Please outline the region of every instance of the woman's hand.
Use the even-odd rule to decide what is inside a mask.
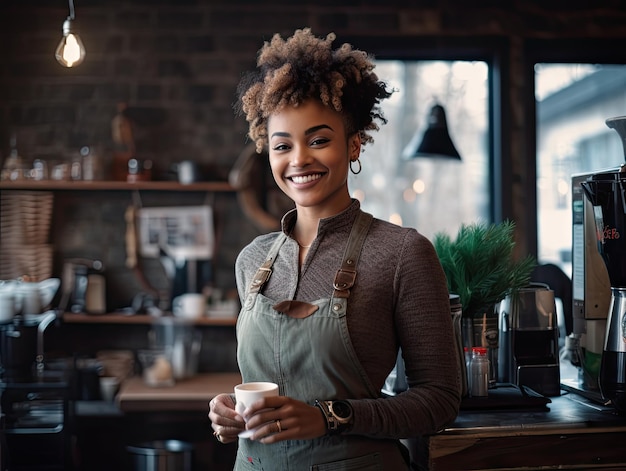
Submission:
[[[326,422],[320,410],[316,407],[285,396],[265,397],[251,405],[242,413],[245,421],[245,428],[254,432],[250,439],[259,441],[268,444],[285,440],[304,439],[311,439],[325,435],[326,431]]]
[[[214,431],[214,436],[222,443],[228,443],[236,441],[239,433],[245,430],[245,423],[243,419],[235,410],[235,405],[232,396],[228,394],[220,394],[209,402],[209,412],[208,416],[212,423],[212,427]]]

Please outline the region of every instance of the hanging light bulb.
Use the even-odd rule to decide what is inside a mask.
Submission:
[[[55,56],[58,62],[62,65],[69,68],[76,66],[83,62],[85,55],[85,48],[72,23],[75,18],[73,0],[69,0],[69,6],[70,14],[64,22],[62,30],[63,32],[63,37],[56,49]]]

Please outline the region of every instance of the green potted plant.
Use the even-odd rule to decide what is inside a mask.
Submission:
[[[513,251],[515,246],[514,235],[514,223],[510,221],[499,223],[485,224],[481,223],[465,224],[460,227],[455,239],[444,233],[435,234],[433,243],[446,275],[450,293],[459,295],[462,306],[463,328],[463,345],[469,347],[479,345],[486,346],[484,340],[479,341],[480,337],[489,334],[485,329],[487,323],[493,329],[495,324],[497,343],[497,318],[495,319],[494,306],[509,294],[528,285],[531,273],[536,264],[534,257],[528,256],[518,261],[514,260]],[[483,327],[481,333],[470,338],[467,331],[468,327],[474,331],[473,326],[480,323]]]
[[[519,261],[514,261],[513,252],[515,244],[513,235],[514,223],[509,221],[496,224],[485,224],[477,223],[461,225],[454,241],[447,233],[436,233],[433,243],[446,275],[450,292],[459,294],[464,317],[471,317],[476,313],[488,306],[493,305],[505,298],[510,292],[528,285],[531,273],[537,263],[531,255]]]

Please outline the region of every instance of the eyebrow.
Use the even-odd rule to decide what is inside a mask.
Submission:
[[[309,135],[321,129],[328,129],[332,131],[334,131],[334,129],[328,125],[324,124],[322,124],[310,128],[305,131],[304,135]],[[291,137],[291,134],[286,132],[276,132],[271,135],[271,137]]]
[[[334,131],[333,128],[328,125],[324,124],[320,124],[322,125],[315,126],[305,131],[305,135],[308,135],[313,133],[321,129],[330,129],[328,130]]]

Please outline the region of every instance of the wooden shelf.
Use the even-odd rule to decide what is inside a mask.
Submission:
[[[150,324],[161,318],[143,314],[127,315],[115,313],[110,313],[99,315],[94,315],[79,313],[71,313],[67,312],[62,315],[63,322],[77,324]],[[237,317],[205,317],[203,318],[195,319],[191,322],[196,325],[203,326],[236,326]]]
[[[112,190],[131,191],[135,190],[140,191],[167,191],[190,192],[196,191],[211,192],[232,192],[236,190],[226,181],[200,182],[184,185],[174,181],[147,181],[130,183],[123,181],[73,181],[47,180],[43,181],[25,180],[18,181],[0,181],[0,190],[22,190],[53,191],[61,190],[82,191],[103,191]]]

